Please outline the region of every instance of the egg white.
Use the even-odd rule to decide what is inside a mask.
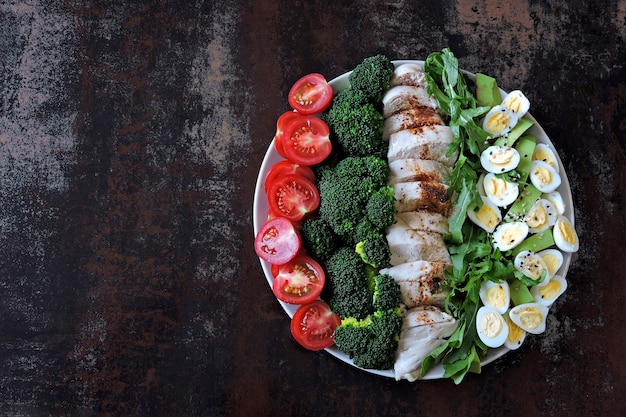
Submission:
[[[487,306],[483,306],[478,309],[476,320],[476,329],[479,337],[484,344],[489,347],[494,348],[502,346],[505,342],[507,338],[509,329],[506,321],[498,311],[491,307]],[[490,334],[493,329],[495,334]]]
[[[507,281],[503,281],[499,283],[487,280],[481,283],[479,294],[481,300],[485,306],[491,307],[501,314],[506,313],[510,306],[510,289]],[[495,295],[499,296],[497,299],[498,303],[494,302],[495,301],[491,295]]]
[[[498,178],[494,173],[489,173],[485,175],[483,182],[483,188],[488,199],[493,203],[499,207],[505,207],[513,203],[519,195],[519,186],[517,183]],[[493,191],[491,185],[496,184],[496,192]]]
[[[546,285],[532,287],[530,291],[534,298],[536,302],[542,305],[546,306],[550,306],[564,293],[567,288],[567,282],[565,278],[559,275],[556,275],[549,279]],[[553,292],[548,290],[553,288],[554,285],[556,285],[559,291]],[[550,297],[545,296],[549,293]]]
[[[493,234],[493,242],[495,247],[504,252],[513,249],[523,241],[527,236],[529,232],[528,225],[521,221],[514,221],[516,222],[501,223],[495,230]],[[510,235],[511,232],[516,233],[515,237]]]
[[[492,145],[485,149],[481,154],[480,161],[482,166],[487,172],[498,174],[508,172],[516,168],[520,161],[521,157],[518,151],[514,147],[506,146]]]
[[[539,334],[544,332],[546,327],[546,318],[549,311],[548,307],[537,303],[525,303],[514,307],[509,311],[509,316],[515,324],[527,332],[533,334]]]
[[[553,228],[553,235],[556,246],[563,251],[571,253],[573,252],[577,252],[579,248],[579,239],[576,231],[573,226],[569,220],[566,216],[562,215],[557,220]],[[571,233],[570,238],[564,234],[564,230],[567,230]]]
[[[561,183],[561,178],[558,172],[549,164],[543,161],[533,160],[531,163],[529,178],[534,186],[543,193],[549,193],[555,191]],[[548,181],[544,181],[543,177],[538,173],[546,171],[550,177]]]

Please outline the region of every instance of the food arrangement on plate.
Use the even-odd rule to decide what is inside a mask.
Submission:
[[[479,373],[483,365],[522,345],[527,334],[542,334],[551,305],[567,289],[566,273],[573,253],[578,250],[570,188],[563,167],[550,140],[529,112],[530,102],[520,89],[506,93],[498,88],[496,79],[481,73],[475,75],[459,69],[454,53],[447,49],[430,54],[425,61],[391,61],[382,54],[366,58],[351,71],[329,82],[320,74],[309,74],[296,82],[287,96],[291,109],[278,117],[275,136],[264,160],[257,182],[254,212],[255,248],[272,291],[291,318],[292,337],[308,350],[325,350],[350,364],[376,374],[406,380],[450,378],[459,384],[468,372]]]

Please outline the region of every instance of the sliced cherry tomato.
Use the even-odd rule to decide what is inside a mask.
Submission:
[[[333,93],[332,87],[328,83],[323,75],[317,73],[313,73],[304,76],[294,83],[289,93],[288,100],[289,104],[298,112],[302,114],[317,114],[327,109],[332,101]]]
[[[277,178],[269,188],[267,193],[267,197],[270,211],[275,215],[283,216],[292,222],[298,222],[303,219],[306,215],[313,212],[318,208],[320,201],[320,196],[315,184],[298,174],[290,174],[283,177]]]
[[[312,169],[308,166],[301,165],[288,160],[284,160],[276,163],[271,167],[266,176],[264,186],[266,191],[276,179],[291,174],[297,174],[301,175],[315,184],[316,178]]]
[[[332,145],[330,139],[330,131],[328,125],[322,120],[314,116],[306,116],[300,115],[300,117],[295,117],[289,118],[283,131],[282,140],[283,149],[287,159],[299,164],[309,166],[318,164],[328,157],[332,149]]]
[[[321,294],[325,281],[325,274],[320,264],[310,257],[306,255],[299,254],[295,258],[288,262],[279,266],[272,286],[275,296],[280,300],[290,304],[305,304],[313,301]]]
[[[288,158],[287,157],[284,150],[283,141],[283,133],[289,121],[294,118],[301,116],[301,115],[294,111],[287,111],[279,116],[277,120],[276,126],[276,130],[274,138],[274,146],[278,154],[284,158]]]
[[[287,219],[283,217],[276,217],[267,221],[259,230],[255,238],[255,251],[260,258],[272,264],[280,265],[290,261],[298,254],[301,246],[301,237],[296,227]]]
[[[301,306],[296,311],[291,321],[290,326],[291,332],[295,340],[304,347],[310,350],[320,350],[334,345],[333,337],[335,329],[340,325],[341,321],[340,317],[331,310],[328,304],[321,300],[316,300],[312,302]]]

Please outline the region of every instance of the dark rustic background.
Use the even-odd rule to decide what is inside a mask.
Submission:
[[[625,276],[624,233],[626,94],[626,1],[510,1],[389,1],[54,1],[0,1],[0,416],[386,416],[617,416],[626,414],[626,335],[624,315]],[[290,339],[288,320],[269,289],[253,249],[251,217],[255,179],[279,114],[287,109],[286,94],[293,81],[308,72],[321,72],[330,79],[352,68],[364,58],[381,52],[393,59],[420,59],[449,46],[465,69],[495,75],[504,90],[522,89],[532,101],[531,111],[551,137],[563,161],[572,187],[581,246],[568,275],[570,286],[549,317],[547,332],[455,386],[451,381],[397,382],[358,371],[325,353],[306,352]]]

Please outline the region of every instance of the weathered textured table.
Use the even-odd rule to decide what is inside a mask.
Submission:
[[[0,2],[0,414],[10,416],[68,415],[181,416],[307,416],[396,415],[617,416],[626,414],[626,332],[623,319],[626,263],[625,250],[626,1],[517,1],[505,6],[495,1],[265,1],[185,2],[53,1]],[[308,72],[320,72],[331,78],[351,69],[364,58],[381,52],[393,59],[420,59],[449,46],[465,69],[495,75],[504,90],[521,89],[530,97],[533,114],[551,137],[565,165],[573,191],[581,248],[569,270],[569,289],[551,314],[547,332],[455,386],[451,381],[399,382],[358,371],[328,355],[304,351],[290,338],[288,320],[269,289],[253,249],[252,203],[256,174],[273,133],[276,117],[287,109],[286,94],[293,81]]]

